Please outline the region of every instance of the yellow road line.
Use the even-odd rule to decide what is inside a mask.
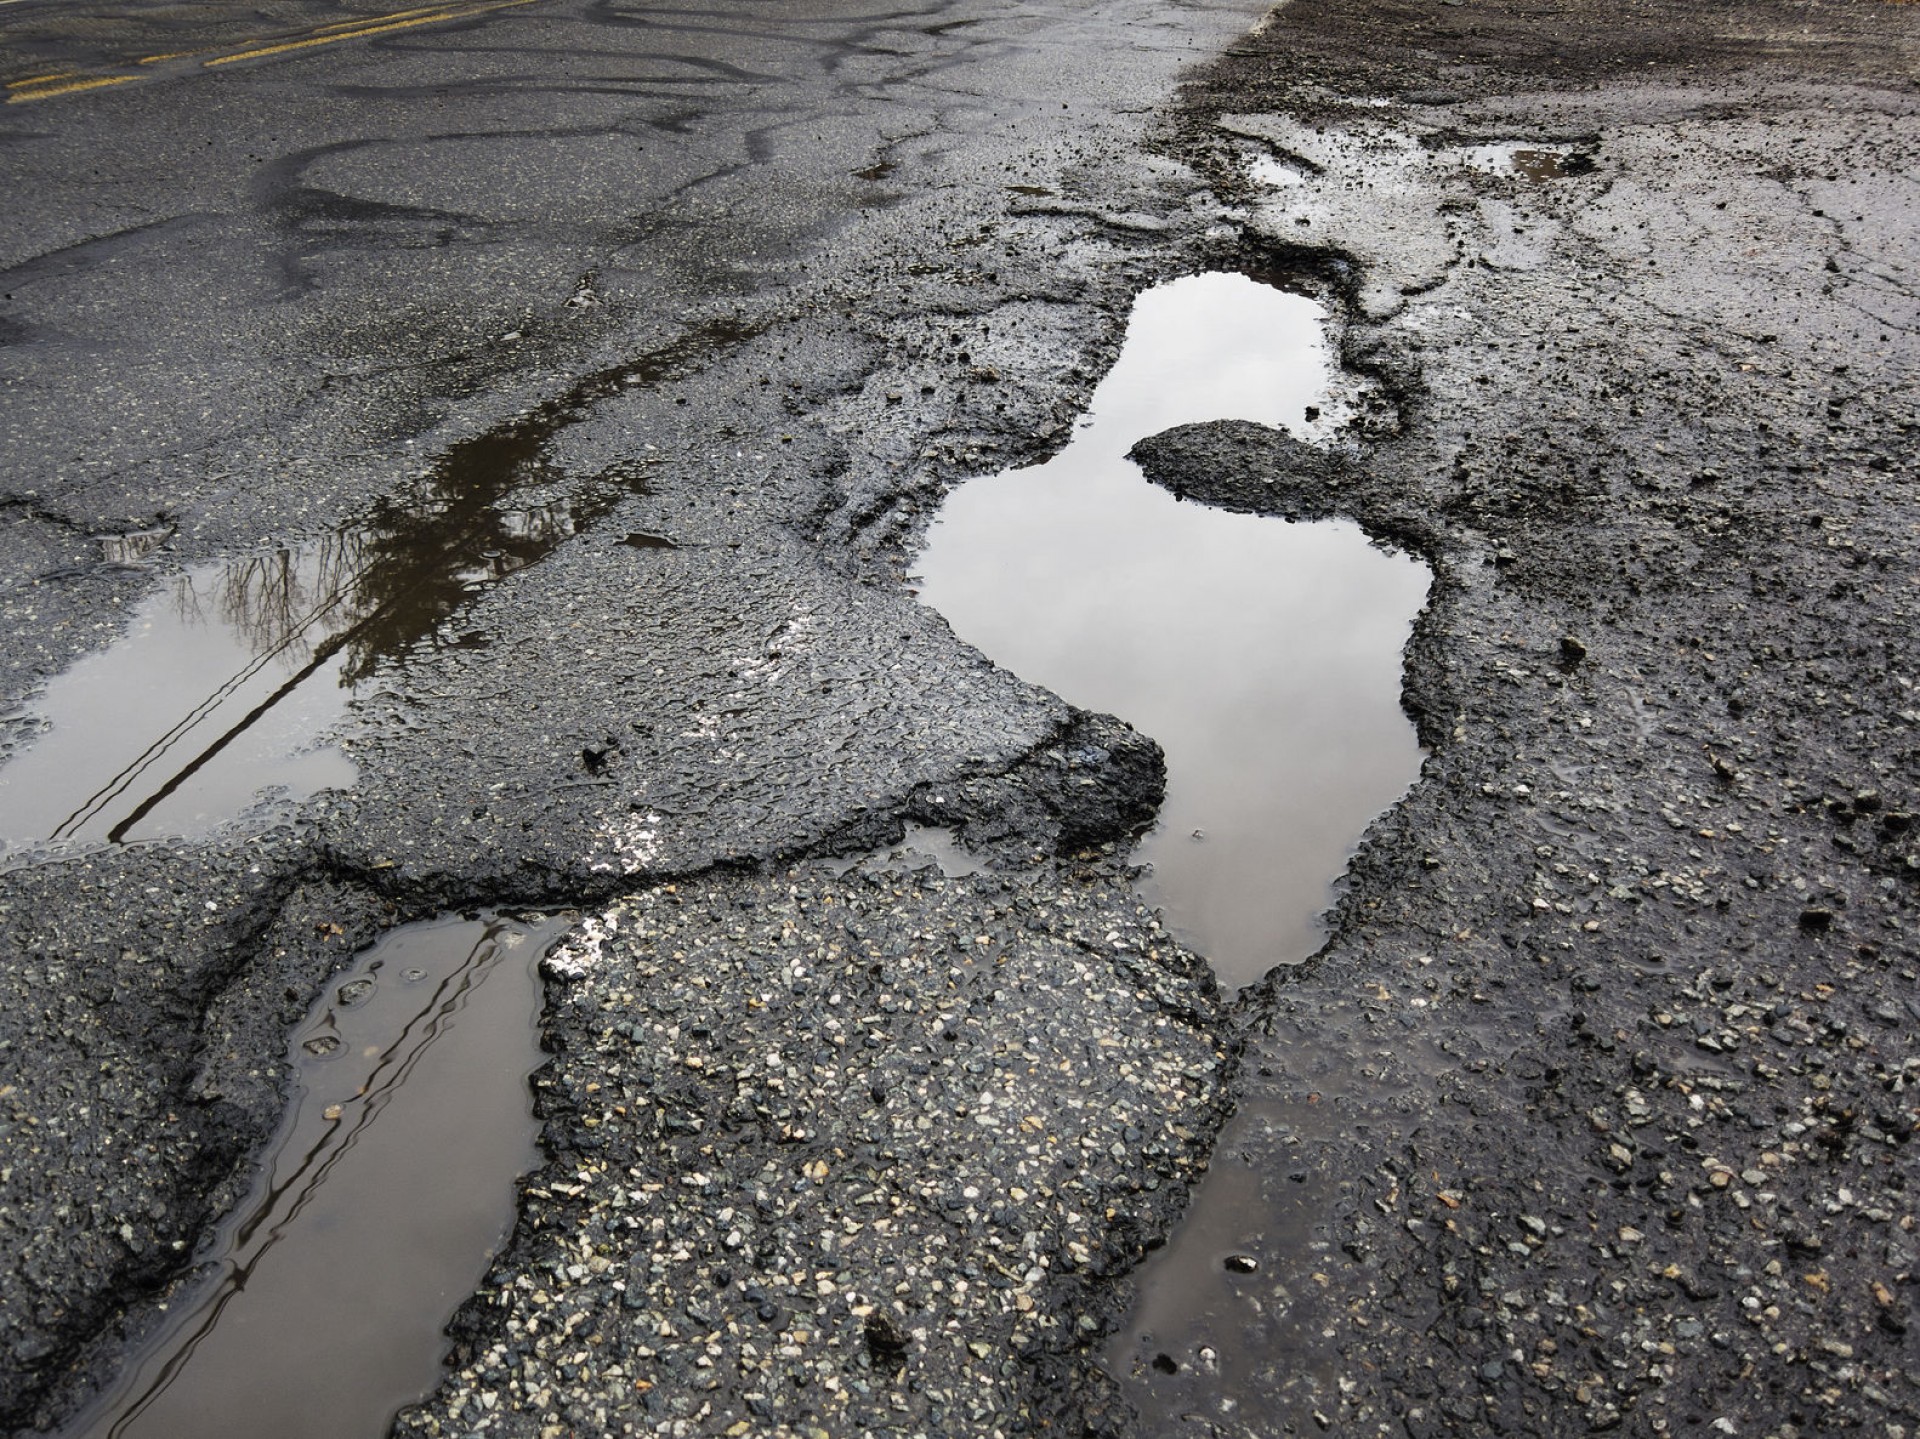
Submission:
[[[402,20],[410,17],[447,9],[448,5],[442,0],[440,4],[428,5],[382,15],[357,17],[316,27],[309,33],[316,36],[322,36],[368,24]]]
[[[262,45],[205,59],[202,66],[211,67],[266,57],[443,22],[461,19],[531,4],[537,0],[495,0],[472,3],[453,2],[418,7],[384,15],[334,23],[311,32],[302,38]],[[74,69],[6,82],[7,104],[57,97],[126,84],[145,76],[127,74],[86,76]],[[150,55],[135,63],[146,66],[210,53],[211,46],[197,49]],[[14,0],[0,0],[1,6]]]
[[[313,37],[266,46],[215,57],[204,62],[206,68],[285,53],[462,18],[532,3],[535,0],[500,0],[500,3],[455,7],[440,7],[410,19],[390,20],[330,35]]]
[[[6,103],[14,104],[45,99],[129,83],[143,77],[133,76],[107,76],[85,78],[9,95]]]

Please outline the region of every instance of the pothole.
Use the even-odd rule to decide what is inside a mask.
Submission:
[[[62,1439],[258,1439],[360,1439],[385,1432],[397,1410],[431,1390],[441,1375],[446,1321],[478,1284],[514,1224],[516,1180],[539,1163],[528,1078],[539,1063],[537,962],[568,928],[562,919],[439,920],[395,930],[334,981],[288,1047],[298,1092],[248,1194],[202,1248],[199,1277],[176,1295],[114,1383],[60,1431]]]
[[[1592,172],[1597,166],[1592,154],[1567,148],[1550,148],[1527,142],[1494,142],[1468,146],[1456,152],[1466,168],[1502,175],[1509,175],[1535,182],[1543,182]]]
[[[1353,398],[1338,375],[1320,303],[1232,273],[1190,276],[1149,290],[1137,299],[1121,353],[1067,447],[1043,465],[968,481],[945,502],[920,558],[921,597],[994,661],[1085,709],[1114,713],[1161,742],[1167,757],[1167,792],[1158,823],[1135,852],[1152,869],[1142,888],[1178,936],[1209,959],[1224,982],[1240,986],[1315,951],[1323,937],[1319,917],[1364,828],[1417,777],[1421,751],[1399,703],[1401,653],[1430,578],[1423,564],[1376,546],[1351,522],[1291,523],[1186,504],[1145,480],[1125,455],[1136,441],[1185,422],[1244,418],[1291,430],[1300,439],[1332,444]]]
[[[907,823],[900,843],[842,859],[817,861],[829,872],[841,877],[856,871],[876,874],[889,873],[904,874],[932,870],[948,878],[961,878],[985,872],[985,866],[962,846],[952,828]]]
[[[457,613],[474,592],[538,560],[645,486],[644,466],[602,474],[571,486],[542,459],[552,438],[595,400],[691,373],[755,332],[741,323],[720,320],[636,359],[590,376],[566,394],[449,450],[407,497],[382,502],[360,522],[306,541],[187,569],[142,603],[119,641],[75,663],[4,724],[19,739],[0,767],[0,857],[12,850],[206,835],[267,796],[294,800],[353,783],[356,769],[326,738],[379,667],[422,644],[483,645],[487,635],[458,632]],[[170,530],[102,538],[104,561],[145,563],[164,549]],[[627,543],[667,548],[666,537],[635,535]]]
[[[922,597],[991,658],[1083,707],[1113,712],[1159,740],[1167,753],[1167,792],[1158,823],[1135,853],[1153,867],[1143,886],[1172,929],[1234,986],[1310,955],[1323,939],[1319,917],[1366,826],[1416,779],[1422,754],[1399,703],[1401,654],[1430,582],[1425,565],[1372,545],[1352,523],[1294,523],[1188,505],[1148,482],[1124,456],[1136,441],[1182,423],[1245,418],[1292,431],[1296,439],[1331,443],[1347,410],[1319,303],[1234,274],[1211,274],[1173,281],[1138,297],[1120,356],[1067,449],[1042,466],[968,482],[943,507],[921,560]],[[1247,1319],[1275,1299],[1263,1267],[1276,1254],[1310,1244],[1311,1204],[1325,1197],[1230,1159],[1239,1125],[1299,1122],[1248,1104],[1222,1134],[1215,1162],[1166,1248],[1140,1269],[1137,1306],[1102,1358],[1151,1433],[1171,1432],[1196,1408],[1224,1412],[1238,1402],[1241,1380],[1276,1357],[1221,1349],[1271,1327]]]
[[[1271,155],[1256,155],[1248,162],[1248,173],[1250,178],[1257,183],[1276,188],[1290,188],[1308,184],[1308,176],[1302,168]]]

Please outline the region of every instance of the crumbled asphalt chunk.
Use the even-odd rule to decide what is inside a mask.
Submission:
[[[816,866],[767,875],[717,876],[656,888],[597,913],[545,962],[553,1061],[535,1079],[548,1163],[526,1186],[514,1241],[458,1321],[454,1373],[430,1403],[400,1416],[399,1436],[719,1433],[950,1434],[1019,1429],[1035,1398],[1106,1325],[1102,1290],[1164,1232],[1203,1156],[1226,1093],[1218,994],[1202,962],[1175,946],[1133,896],[1124,874],[1105,869],[946,879],[933,872],[828,875]]]
[[[774,529],[726,521],[732,503],[708,475],[685,496],[682,546],[644,552],[645,574],[634,574],[635,551],[620,545],[569,546],[479,598],[465,621],[502,637],[486,648],[443,648],[414,661],[406,691],[370,708],[348,750],[363,769],[359,786],[330,801],[320,832],[338,864],[373,874],[388,888],[557,898],[706,867],[725,859],[809,846],[862,810],[898,811],[913,788],[1006,768],[1066,724],[1067,707],[956,645],[942,620],[904,594],[861,586],[821,566],[807,547]],[[552,611],[586,636],[589,663],[534,629],[512,633],[508,614]],[[409,722],[420,693],[435,695],[435,725]],[[446,754],[443,725],[482,741]],[[528,762],[509,775],[500,760],[512,754]]]
[[[1337,488],[1355,477],[1352,464],[1342,452],[1304,442],[1282,431],[1250,421],[1217,421],[1181,426],[1138,441],[1129,453],[1146,477],[1181,498],[1242,513],[1285,514],[1291,518],[1325,518],[1338,511]]]
[[[1133,836],[1150,826],[1165,791],[1165,761],[1158,744],[1115,718],[1076,711],[1051,744],[1035,749],[1003,774],[964,779],[952,784],[920,786],[912,798],[909,816],[927,824],[955,826],[969,849],[1017,865],[1053,854],[1066,855]]]
[[[1192,80],[1168,143],[1226,184],[1249,136],[1311,152],[1301,183],[1265,193],[1243,180],[1253,234],[1311,272],[1348,265],[1346,357],[1366,363],[1384,401],[1323,460],[1258,425],[1194,425],[1144,441],[1134,453],[1153,480],[1191,498],[1291,517],[1345,516],[1434,565],[1434,593],[1408,650],[1406,701],[1431,752],[1421,784],[1372,830],[1345,883],[1328,948],[1251,1000],[1238,1098],[1270,1121],[1234,1141],[1259,1171],[1300,1166],[1308,1245],[1260,1252],[1272,1299],[1258,1324],[1204,1332],[1240,1364],[1225,1381],[1143,1361],[1124,1389],[1148,1418],[1102,1411],[1111,1429],[1153,1433],[1183,1411],[1235,1436],[1326,1423],[1346,1433],[1909,1433],[1920,1418],[1909,1331],[1917,1271],[1913,997],[1920,898],[1904,832],[1878,819],[1914,807],[1916,470],[1913,244],[1905,186],[1920,105],[1894,57],[1914,42],[1910,11],[1850,7],[1812,44],[1771,4],[1681,15],[1656,6],[1566,6],[1551,20],[1466,0],[1412,25],[1385,6],[1293,7]],[[1595,162],[1544,180],[1469,166],[1460,147],[1488,139],[1569,146]],[[1446,73],[1446,110],[1416,95]]]

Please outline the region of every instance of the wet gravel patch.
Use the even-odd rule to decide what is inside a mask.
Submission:
[[[716,876],[651,889],[598,913],[545,962],[553,1062],[535,1078],[549,1162],[527,1185],[513,1245],[458,1320],[455,1371],[430,1404],[401,1415],[398,1435],[731,1434],[983,1434],[1031,1432],[1063,1394],[1056,1383],[1104,1327],[1102,1290],[1163,1234],[1199,1167],[1226,1094],[1218,994],[1201,961],[1175,947],[1111,868],[1045,869],[1029,874],[944,878],[933,868]]]

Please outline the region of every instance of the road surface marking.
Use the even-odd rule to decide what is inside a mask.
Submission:
[[[358,28],[255,48],[215,57],[203,62],[204,66],[211,67],[302,50],[324,45],[412,28],[448,20],[460,19],[532,3],[535,0],[497,0],[498,3],[434,8],[425,13],[413,12],[415,18],[388,20]]]
[[[128,83],[140,77],[134,76],[105,76],[73,79],[36,88],[19,90],[7,97],[7,104],[15,104],[73,94]]]
[[[253,41],[231,42],[248,48],[213,54],[228,47],[214,46],[143,56],[133,63],[145,67],[202,55],[212,55],[201,66],[210,68],[246,60],[259,59],[433,24],[465,19],[535,3],[531,0],[449,0],[445,3],[419,6],[383,15],[361,17],[320,26],[293,39],[264,43]],[[147,76],[139,74],[86,75],[74,69],[6,82],[7,104],[58,97],[125,84]],[[0,0],[1,7],[21,0]]]

